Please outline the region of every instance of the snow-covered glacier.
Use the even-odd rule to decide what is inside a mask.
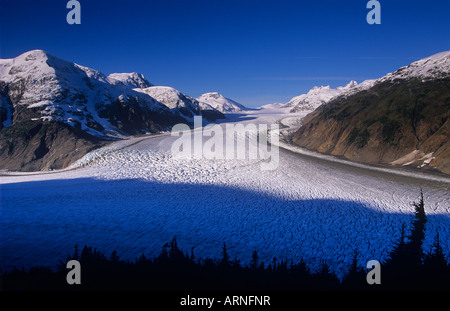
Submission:
[[[3,268],[37,265],[54,265],[67,254],[72,252],[75,244],[81,247],[86,244],[98,248],[107,254],[114,250],[124,259],[134,259],[143,253],[150,257],[159,254],[163,245],[176,235],[180,247],[189,253],[192,248],[197,258],[220,258],[222,246],[225,242],[231,258],[235,257],[245,263],[249,261],[254,250],[267,265],[275,257],[295,262],[303,259],[312,270],[318,270],[324,259],[334,272],[342,277],[348,269],[355,250],[359,253],[359,265],[364,266],[369,259],[385,260],[400,236],[402,223],[409,227],[414,217],[414,209],[410,203],[418,200],[422,188],[424,195],[427,215],[425,251],[429,251],[438,231],[445,254],[450,253],[450,179],[444,176],[409,173],[392,173],[389,168],[374,169],[337,160],[331,160],[312,153],[280,148],[278,169],[261,171],[258,159],[223,160],[181,159],[172,157],[171,146],[176,138],[168,134],[144,136],[119,141],[87,155],[70,168],[55,172],[23,173],[6,172],[0,177],[1,211],[0,261]],[[272,123],[284,116],[253,111],[244,116],[245,122]]]

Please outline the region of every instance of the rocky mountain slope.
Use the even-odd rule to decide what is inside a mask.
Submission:
[[[450,50],[415,62],[383,77],[374,81],[373,85],[365,89],[343,94],[333,98],[305,118],[302,127],[292,136],[293,143],[306,148],[366,163],[383,163],[397,165],[409,165],[433,168],[450,175]]]
[[[306,94],[302,94],[294,97],[285,103],[279,103],[267,104],[260,107],[262,109],[271,109],[280,110],[289,113],[293,113],[304,112],[308,113],[313,111],[322,105],[326,104],[335,97],[343,95],[350,95],[369,88],[375,83],[375,80],[366,80],[359,84],[355,81],[351,80],[347,85],[335,88],[331,88],[329,85],[325,86],[316,86],[309,90]]]
[[[168,130],[177,123],[191,124],[193,115],[202,115],[208,122],[223,117],[222,113],[211,107],[207,107],[171,88],[160,88],[156,95],[147,90],[154,88],[143,75],[136,73],[116,73],[106,76],[99,71],[60,59],[41,50],[32,50],[12,59],[0,59],[0,169],[19,170],[51,169],[65,167],[85,152],[97,147],[109,140],[137,134],[158,132]],[[184,104],[174,106],[174,101],[178,100]]]
[[[282,108],[289,108],[289,112],[293,113],[303,111],[313,111],[321,105],[329,102],[332,98],[354,89],[362,89],[362,87],[370,87],[370,80],[363,82],[360,87],[356,81],[350,81],[346,86],[342,87],[338,87],[334,89],[329,86],[325,86],[315,87],[308,91],[308,93],[297,96],[292,99],[282,106]]]

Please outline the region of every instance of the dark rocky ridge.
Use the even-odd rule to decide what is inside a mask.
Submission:
[[[48,170],[65,168],[87,153],[108,143],[108,141],[88,134],[81,130],[59,122],[25,121],[6,128],[0,131],[0,168],[16,171],[31,171]]]
[[[435,79],[424,81],[418,78],[398,80],[388,80],[377,83],[371,88],[346,97],[339,97],[320,107],[308,116],[299,130],[294,134],[293,139],[294,144],[324,153],[344,157],[358,162],[369,163],[377,163],[404,164],[434,168],[450,175],[450,78]]]

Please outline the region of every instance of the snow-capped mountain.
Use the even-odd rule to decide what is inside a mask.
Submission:
[[[424,81],[432,79],[442,78],[448,78],[450,75],[450,51],[445,51],[422,59],[414,62],[407,66],[401,67],[396,71],[388,74],[381,78],[377,80],[377,82],[392,81],[399,79],[406,79],[419,78]]]
[[[365,163],[388,163],[394,165],[413,165],[417,167],[433,167],[445,173],[450,174],[450,70],[450,50],[414,62],[376,80],[369,81],[362,89],[355,87],[333,98],[309,115],[303,124],[293,137],[293,142],[299,146]]]
[[[133,75],[127,75],[107,77],[96,70],[63,60],[39,50],[35,50],[23,54],[13,59],[0,60],[0,93],[14,112],[11,116],[13,120],[5,120],[7,124],[29,120],[58,121],[81,129],[94,136],[113,136],[136,133],[140,131],[152,131],[165,129],[173,123],[169,120],[173,113],[165,106],[149,96],[133,90],[131,81],[125,78]],[[137,80],[136,83],[149,83],[143,80]]]
[[[192,124],[193,115],[203,115],[208,122],[224,117],[219,111],[203,105],[171,88],[154,87],[139,73],[115,73],[107,76],[96,70],[61,59],[40,50],[32,50],[12,59],[0,59],[0,160],[8,169],[22,169],[33,162],[38,163],[30,169],[57,168],[70,164],[73,152],[80,156],[84,146],[90,145],[88,149],[95,148],[101,140],[151,132],[167,131],[177,123]],[[68,158],[62,160],[61,152]],[[51,162],[45,159],[51,155]]]
[[[197,99],[200,103],[205,103],[223,113],[227,113],[243,111],[248,110],[245,106],[232,100],[225,97],[221,94],[216,92],[211,92],[200,95]]]
[[[171,87],[163,86],[151,86],[151,87],[139,89],[135,89],[138,91],[147,94],[159,102],[163,104],[168,108],[180,115],[188,118],[192,118],[196,115],[201,115],[200,108],[193,99],[189,97],[175,89]]]
[[[277,110],[283,109],[285,103],[275,102],[277,103],[266,104],[259,107],[259,109]]]
[[[281,105],[267,105],[260,107],[266,109],[273,109],[275,108],[285,110],[289,109],[291,113],[306,111],[312,111],[338,97],[348,97],[361,91],[366,90],[379,83],[404,79],[420,78],[423,81],[439,78],[447,78],[450,74],[450,51],[445,51],[414,62],[407,66],[402,67],[396,71],[388,74],[378,79],[371,79],[363,81],[359,84],[355,81],[350,81],[346,86],[338,87],[334,89],[329,86],[315,86],[305,94],[294,97],[286,103]]]
[[[202,115],[202,117],[209,121],[214,121],[225,117],[220,111],[212,107],[208,104],[202,103],[191,97],[171,87],[163,86],[153,86],[143,89],[134,89],[137,91],[147,94],[159,102],[163,104],[176,114],[193,122],[193,117],[196,115]]]
[[[119,84],[127,86],[134,88],[146,88],[152,86],[153,86],[144,76],[144,75],[134,72],[130,73],[113,73],[109,75],[108,74],[108,79],[112,85],[113,84],[117,85]]]
[[[2,126],[7,126],[19,121],[28,120],[59,121],[81,129],[92,135],[100,137],[132,134],[142,132],[164,130],[181,121],[191,122],[193,115],[201,115],[201,109],[196,101],[172,88],[166,87],[154,87],[147,81],[143,75],[136,73],[115,73],[107,76],[96,70],[63,60],[39,50],[35,50],[23,54],[13,59],[0,60],[0,100],[2,115]]]
[[[342,87],[338,87],[334,89],[329,86],[319,86],[314,87],[305,94],[300,95],[293,98],[285,104],[280,107],[283,108],[289,108],[292,113],[304,111],[313,111],[320,106],[329,102],[332,98],[346,94],[346,95],[357,92],[361,90],[366,89],[373,85],[375,80],[367,80],[358,85],[358,82],[351,80],[346,86]]]

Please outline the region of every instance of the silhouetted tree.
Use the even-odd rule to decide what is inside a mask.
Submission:
[[[191,247],[191,251],[190,258],[191,261],[194,261],[195,257],[194,252],[194,248],[196,247]]]
[[[155,261],[160,263],[163,262],[167,262],[169,258],[169,255],[168,248],[170,248],[169,243],[165,243],[162,247],[161,253],[159,254],[155,260]]]
[[[226,244],[224,242],[222,249],[222,260],[221,258],[220,264],[224,266],[228,266],[229,264],[229,256],[227,252]]]
[[[80,259],[83,261],[88,261],[92,259],[93,257],[92,247],[87,247],[89,246],[85,245],[82,250]]]
[[[241,264],[241,260],[236,257],[235,258],[232,263],[232,267],[236,270],[241,268],[242,267]]]
[[[272,260],[272,268],[274,271],[277,270],[277,257],[274,256]]]
[[[183,253],[178,247],[177,240],[175,236],[170,243],[169,257],[174,260],[178,261],[183,259],[184,258],[184,254]]]
[[[78,260],[79,259],[79,255],[78,246],[79,245],[75,244],[74,249],[74,253],[73,258],[74,260]]]
[[[260,271],[264,271],[265,269],[265,265],[264,261],[261,261],[260,265],[258,267],[259,272]]]
[[[256,250],[255,250],[252,255],[252,259],[250,263],[250,267],[252,270],[256,270],[257,268],[258,260],[259,258]]]
[[[424,204],[423,193],[421,189],[419,202],[414,202],[410,204],[415,208],[415,216],[413,222],[411,231],[408,237],[408,241],[405,241],[404,224],[402,227],[402,231],[400,239],[396,244],[390,255],[390,259],[383,265],[383,276],[385,283],[394,288],[399,288],[410,289],[419,286],[425,276],[422,263],[423,263],[424,255],[422,247],[425,236],[425,225],[427,221]]]
[[[146,264],[148,263],[148,259],[146,257],[144,253],[142,253],[139,257],[136,262],[136,264],[140,264],[141,265]]]
[[[113,262],[118,262],[119,260],[119,256],[117,255],[117,251],[115,250],[113,250],[110,256],[110,261]]]
[[[415,208],[415,219],[413,223],[413,228],[410,236],[409,237],[410,241],[407,245],[407,249],[411,265],[416,265],[422,263],[424,255],[422,247],[423,241],[425,237],[425,226],[427,219],[425,212],[423,194],[422,190],[421,190],[419,203],[413,202],[412,204]]]
[[[357,249],[355,249],[353,255],[349,270],[347,274],[344,279],[343,284],[344,288],[348,289],[357,290],[361,290],[365,289],[367,284],[366,279],[366,274],[364,270],[360,267],[358,265],[358,259],[359,253]]]
[[[339,283],[339,281],[337,278],[331,271],[329,267],[329,266],[325,260],[323,260],[321,266],[321,270],[316,275],[316,286],[325,288],[326,289],[336,288]]]
[[[424,273],[426,273],[427,278],[423,281],[428,289],[441,289],[449,286],[448,284],[450,281],[450,267],[448,263],[447,259],[440,244],[439,233],[437,233],[435,237],[434,242],[431,249],[429,253],[425,255],[424,262]]]
[[[445,257],[441,244],[440,246],[439,232],[437,232],[432,247],[431,251],[425,256],[424,263],[425,264],[437,269],[438,270],[443,270],[446,266],[447,268],[447,260],[446,255]]]

